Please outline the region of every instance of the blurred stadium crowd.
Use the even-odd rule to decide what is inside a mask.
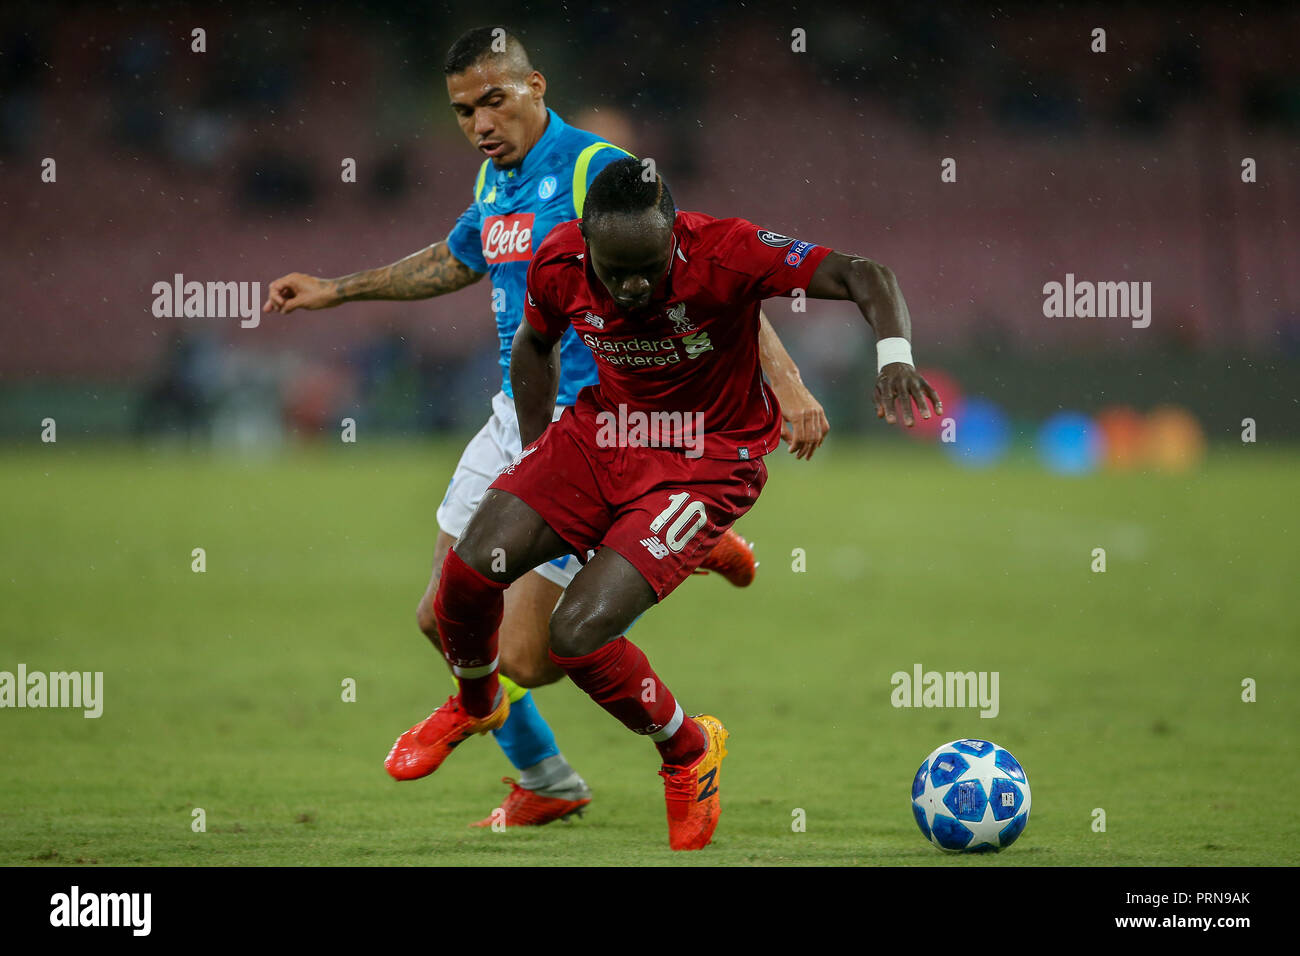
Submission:
[[[1300,176],[1300,10],[1264,7],[1059,5],[811,5],[670,0],[657,4],[491,10],[522,37],[550,84],[546,102],[565,118],[656,160],[683,207],[734,216],[885,262],[897,272],[916,324],[917,357],[1020,416],[1180,401],[1225,438],[1241,414],[1210,420],[1223,391],[1249,386],[1261,397],[1286,398],[1300,348]],[[447,109],[440,62],[451,39],[484,19],[458,5],[378,3],[275,9],[259,4],[8,4],[0,15],[0,207],[4,212],[0,338],[0,435],[30,435],[34,420],[63,409],[93,434],[174,431],[252,442],[331,428],[346,414],[371,429],[397,432],[477,428],[496,384],[489,296],[483,285],[434,301],[354,304],[323,312],[265,316],[255,329],[233,320],[155,318],[152,285],[175,276],[266,284],[289,270],[332,276],[388,263],[443,237],[468,202],[479,162]],[[813,302],[803,315],[771,302],[768,312],[839,430],[867,423],[874,349],[852,306]],[[1121,318],[1046,318],[1042,286],[1069,274],[1088,280],[1152,282],[1152,324],[1140,330]],[[1290,400],[1281,431],[1300,437],[1300,413]],[[342,159],[356,159],[357,182],[341,182]],[[956,182],[940,181],[943,159],[955,159]],[[1242,182],[1243,159],[1254,159],[1257,182]],[[56,160],[56,182],[41,181],[44,159]],[[193,29],[205,31],[206,52],[191,52]],[[1091,52],[1097,27],[1105,30],[1106,52]],[[792,50],[794,30],[805,31],[806,53]]]

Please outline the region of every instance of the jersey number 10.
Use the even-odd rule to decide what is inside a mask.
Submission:
[[[704,503],[698,500],[692,502],[682,511],[682,507],[689,497],[689,492],[683,492],[669,496],[669,506],[657,516],[649,525],[650,531],[657,535],[667,522],[680,510],[681,512],[667,529],[662,539],[673,552],[680,552],[691,539],[707,521],[707,513]]]

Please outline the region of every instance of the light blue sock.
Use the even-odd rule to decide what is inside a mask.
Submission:
[[[530,693],[526,691],[521,698],[512,699],[508,718],[502,727],[491,732],[512,765],[522,772],[560,753],[553,732],[538,710]]]

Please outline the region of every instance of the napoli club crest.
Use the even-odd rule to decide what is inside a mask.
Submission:
[[[546,176],[539,185],[537,191],[538,200],[546,200],[550,198],[555,194],[557,187],[557,179],[553,176]]]

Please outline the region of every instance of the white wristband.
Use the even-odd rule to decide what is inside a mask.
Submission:
[[[900,362],[914,367],[913,359],[910,344],[904,337],[891,337],[878,340],[876,344],[878,360],[878,374],[888,364]]]

